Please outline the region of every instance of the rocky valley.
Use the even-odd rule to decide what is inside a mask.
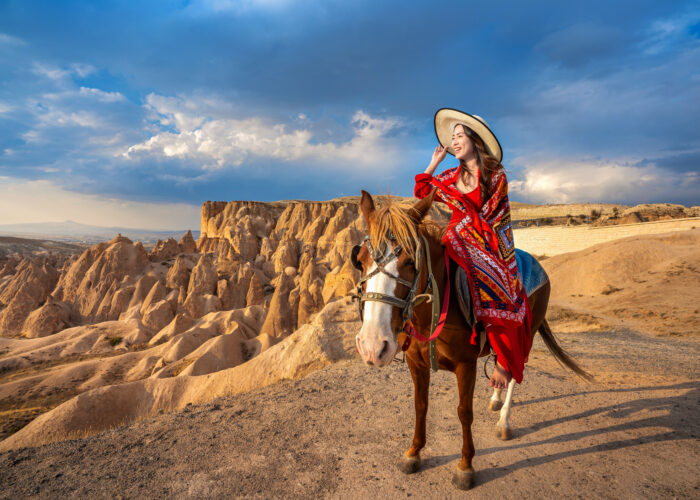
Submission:
[[[357,366],[353,339],[360,326],[357,304],[349,298],[359,274],[349,261],[350,249],[365,236],[366,226],[358,211],[356,197],[320,202],[207,202],[202,206],[201,235],[196,241],[191,233],[159,242],[149,249],[121,235],[85,249],[69,248],[65,252],[9,253],[0,258],[0,449],[6,457],[16,457],[14,450],[41,445],[50,454],[53,444],[75,439],[96,443],[117,431],[133,437],[142,421],[164,429],[195,405],[218,406],[238,394],[248,393],[248,404],[282,401],[290,415],[299,413],[304,400],[284,396],[284,381],[319,372],[306,392],[329,387],[326,376],[338,383],[344,370],[355,376],[353,390],[362,392],[362,379],[372,376]],[[634,236],[542,260],[554,286],[549,320],[570,350],[594,369],[599,385],[658,383],[644,355],[650,347],[668,350],[674,360],[673,379],[683,388],[697,379],[697,369],[682,356],[681,350],[697,351],[700,256],[700,228],[672,233]],[[534,351],[532,375],[548,388],[546,371],[557,370],[540,346]],[[548,217],[567,210],[562,207],[513,207],[536,217]],[[638,365],[622,371],[619,356],[633,353]],[[266,433],[265,422],[240,419],[240,425]],[[343,395],[333,392],[338,412],[350,415],[354,412],[342,402]],[[362,417],[373,422],[371,400],[365,395]],[[431,218],[446,221],[445,208],[437,205],[431,209]],[[592,352],[582,351],[583,342],[594,347]],[[265,392],[249,392],[280,385]],[[330,373],[321,369],[334,364]]]

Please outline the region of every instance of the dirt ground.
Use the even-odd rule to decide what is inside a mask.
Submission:
[[[383,369],[366,367],[357,360],[339,363],[305,377],[153,418],[86,438],[0,454],[0,497],[91,498],[288,498],[292,497],[363,498],[374,496],[397,498],[522,497],[633,498],[700,498],[700,418],[700,378],[697,365],[700,343],[690,340],[650,337],[621,329],[560,335],[561,343],[598,379],[592,385],[570,377],[553,360],[537,337],[522,386],[516,388],[511,421],[515,436],[509,441],[500,441],[493,434],[498,415],[487,409],[489,390],[479,362],[473,430],[477,450],[474,462],[478,479],[469,493],[455,490],[450,481],[460,455],[461,429],[456,413],[457,387],[452,373],[440,372],[432,378],[427,441],[422,470],[408,477],[397,471],[395,462],[411,443],[414,419],[412,385],[406,364],[394,363]]]

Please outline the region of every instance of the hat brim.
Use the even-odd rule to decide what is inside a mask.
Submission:
[[[464,124],[475,132],[483,141],[486,148],[489,153],[500,162],[502,161],[502,149],[498,140],[495,135],[484,121],[473,115],[451,108],[441,108],[435,113],[434,122],[436,136],[441,145],[446,148],[448,152],[454,156],[454,151],[451,145],[454,127],[458,124]]]

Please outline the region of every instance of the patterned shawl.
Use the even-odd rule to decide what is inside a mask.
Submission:
[[[520,327],[530,318],[525,316],[529,305],[517,267],[511,225],[507,182],[504,170],[500,168],[494,172],[489,188],[490,198],[484,202],[479,212],[466,198],[457,197],[452,189],[448,189],[460,167],[454,167],[431,179],[431,184],[438,189],[437,198],[452,208],[453,213],[452,218],[443,238],[449,254],[458,264],[466,270],[469,280],[475,315],[486,327],[496,325],[507,328]],[[476,218],[480,218],[478,226],[483,226],[493,230],[495,238],[480,234],[474,223]]]

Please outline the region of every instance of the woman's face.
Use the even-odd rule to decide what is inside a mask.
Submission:
[[[470,160],[474,153],[474,148],[471,140],[465,132],[463,125],[459,124],[454,127],[451,145],[454,151],[455,157],[460,160]]]

